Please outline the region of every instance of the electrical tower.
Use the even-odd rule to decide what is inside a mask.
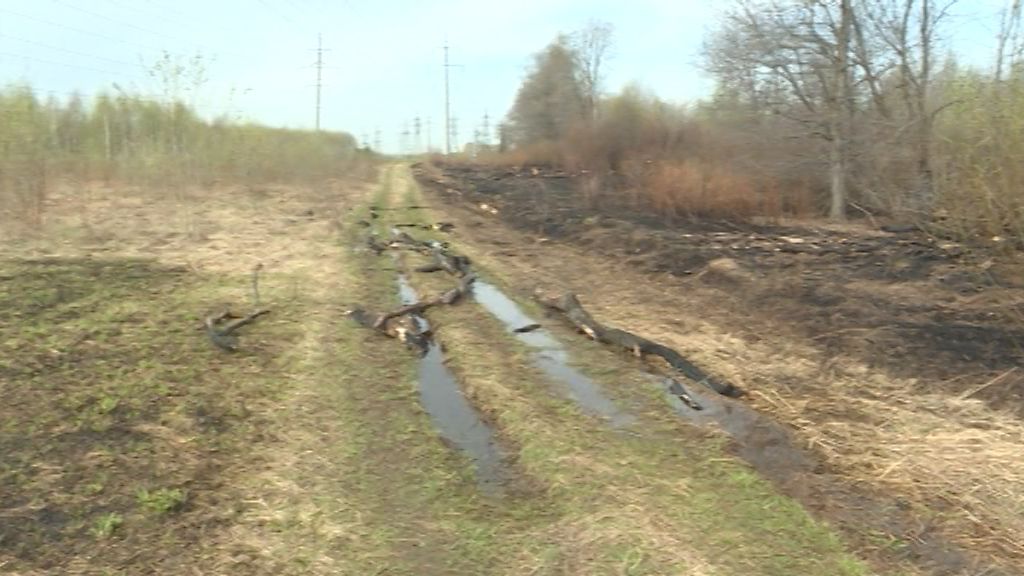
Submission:
[[[444,47],[444,68],[445,90],[445,148],[446,154],[451,154],[451,131],[450,106],[449,67],[450,69],[449,58],[449,47],[446,40]]]
[[[449,47],[446,39],[443,49],[444,55],[444,61],[443,65],[444,69],[445,91],[445,150],[446,154],[451,154],[451,142],[453,138],[452,120],[450,113],[450,93],[449,72],[450,68],[461,66],[449,63]]]
[[[322,44],[322,34],[318,34],[318,44],[316,50],[317,57],[315,66],[316,68],[316,93],[315,116],[315,128],[318,133],[321,128],[321,99],[322,85],[323,57],[324,50]]]
[[[406,122],[403,124],[403,128],[400,134],[400,144],[399,148],[402,154],[408,154],[409,150],[409,139],[410,135],[409,124],[410,123]]]
[[[422,133],[422,124],[420,116],[416,116],[414,120],[413,126],[414,132],[414,153],[422,153],[422,141],[421,137]]]
[[[450,124],[450,136],[455,142],[456,148],[458,145],[458,117],[451,119]],[[449,148],[450,151],[450,145]]]

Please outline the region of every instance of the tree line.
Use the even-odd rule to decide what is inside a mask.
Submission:
[[[1024,130],[1024,42],[1021,37],[1021,0],[1010,0],[996,23],[998,51],[987,68],[959,65],[955,54],[939,52],[954,23],[955,0],[732,0],[704,44],[704,67],[716,82],[712,97],[686,106],[668,103],[634,86],[611,95],[601,91],[601,78],[611,42],[611,26],[594,23],[578,33],[559,36],[536,56],[502,128],[502,147],[514,156],[559,162],[590,174],[616,177],[618,191],[668,215],[741,217],[826,214],[836,221],[855,215],[890,216],[964,235],[1024,239]]]
[[[111,183],[144,185],[159,190],[211,184],[215,182],[249,184],[312,182],[346,175],[370,165],[370,152],[359,150],[354,137],[345,133],[315,132],[274,128],[224,118],[204,120],[181,97],[151,98],[120,92],[97,94],[88,106],[79,94],[62,101],[52,97],[41,100],[29,86],[0,87],[0,221],[41,222],[48,192],[57,181],[71,182],[104,181]]]

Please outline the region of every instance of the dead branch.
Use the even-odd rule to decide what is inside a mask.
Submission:
[[[228,309],[216,315],[205,318],[204,325],[208,337],[214,345],[226,351],[233,352],[238,351],[238,337],[234,333],[239,329],[270,313],[269,309],[260,309],[260,297],[258,284],[259,280],[259,274],[263,267],[262,263],[258,263],[252,270],[252,295],[254,302],[254,311],[245,317],[239,316]]]
[[[213,344],[226,351],[233,352],[238,351],[238,337],[234,333],[239,329],[270,313],[270,309],[260,309],[244,317],[240,317],[228,310],[214,316],[207,317],[204,322],[207,334]],[[230,322],[224,323],[229,319],[234,319]]]
[[[438,231],[449,233],[455,228],[455,225],[449,222],[440,222],[429,224],[417,223],[401,223],[393,225],[396,228],[413,228]]]
[[[422,357],[429,349],[429,343],[432,336],[430,330],[421,330],[413,315],[417,311],[409,311],[401,315],[392,316],[392,318],[400,316],[396,322],[380,321],[386,314],[375,314],[359,308],[349,311],[348,315],[359,324],[391,338],[396,339],[406,344],[411,349],[416,350]]]
[[[575,294],[567,293],[559,297],[545,296],[537,291],[533,298],[546,307],[561,313],[580,331],[595,341],[624,348],[639,358],[649,355],[661,357],[673,368],[695,382],[710,388],[719,394],[732,397],[739,397],[744,393],[732,384],[718,379],[702,370],[673,349],[626,331],[605,326],[596,321],[582,306]]]

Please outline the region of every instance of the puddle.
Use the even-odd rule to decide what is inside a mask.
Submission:
[[[439,345],[431,339],[428,345],[426,354],[420,359],[418,374],[420,401],[444,440],[467,455],[474,465],[478,482],[483,491],[497,494],[510,477],[494,431],[481,418],[464,396],[456,379],[445,364],[443,353]],[[398,275],[399,294],[403,304],[417,303],[418,297],[404,275]],[[413,317],[421,331],[429,330],[429,325],[425,318],[417,315]]]
[[[855,485],[840,475],[830,473],[814,454],[795,445],[789,431],[779,423],[734,399],[723,397],[695,386],[687,386],[685,391],[704,408],[699,411],[692,410],[672,392],[674,380],[661,377],[656,381],[680,416],[696,425],[718,427],[734,440],[736,454],[788,495],[801,502],[807,509],[841,527],[854,527],[854,537],[861,531],[893,535],[907,550],[897,553],[904,560],[911,560],[928,574],[943,576],[970,573],[985,574],[989,576],[1010,576],[1005,572],[974,555],[930,528],[921,529],[927,523],[912,513],[908,506],[898,498],[873,492],[862,486]]]
[[[586,412],[605,418],[614,426],[621,427],[631,424],[635,419],[619,410],[594,381],[570,366],[568,354],[560,342],[543,329],[534,329],[524,332],[516,332],[522,328],[536,325],[536,321],[525,314],[517,304],[496,287],[477,278],[473,291],[474,297],[490,314],[502,322],[521,341],[533,349],[532,359],[536,367],[552,380],[560,384],[566,394]]]
[[[696,425],[719,427],[736,442],[737,455],[752,466],[762,475],[783,485],[798,475],[812,472],[818,464],[807,452],[793,444],[791,436],[787,429],[770,418],[733,399],[724,397],[702,387],[684,383],[686,393],[701,406],[702,410],[695,410],[687,405],[673,392],[673,388],[679,385],[674,379],[662,378],[659,384],[666,393],[672,406],[680,416]]]

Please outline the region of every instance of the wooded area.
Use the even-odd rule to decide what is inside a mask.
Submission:
[[[47,196],[55,184],[98,181],[143,185],[166,191],[219,182],[253,185],[271,183],[316,182],[345,175],[366,173],[372,163],[370,153],[358,149],[355,139],[347,133],[317,132],[267,127],[227,117],[203,119],[189,103],[189,92],[204,80],[201,62],[184,62],[169,56],[153,65],[151,72],[163,88],[159,96],[144,96],[119,88],[90,97],[76,93],[65,99],[41,98],[29,85],[0,86],[0,221],[38,226],[42,220]]]
[[[556,163],[581,174],[581,193],[590,202],[609,190],[630,195],[637,204],[666,215],[734,218],[827,215],[835,221],[866,214],[925,224],[956,236],[1024,240],[1024,169],[1019,161],[1024,144],[1021,122],[1024,100],[1020,1],[1010,0],[992,28],[998,31],[998,51],[987,68],[964,66],[946,48],[956,11],[972,11],[964,2],[927,0],[844,0],[835,3],[800,0],[733,0],[705,43],[704,66],[716,82],[714,97],[687,107],[665,102],[635,86],[610,95],[600,91],[603,67],[611,46],[611,28],[597,23],[576,34],[560,36],[537,55],[502,129],[504,161]]]

